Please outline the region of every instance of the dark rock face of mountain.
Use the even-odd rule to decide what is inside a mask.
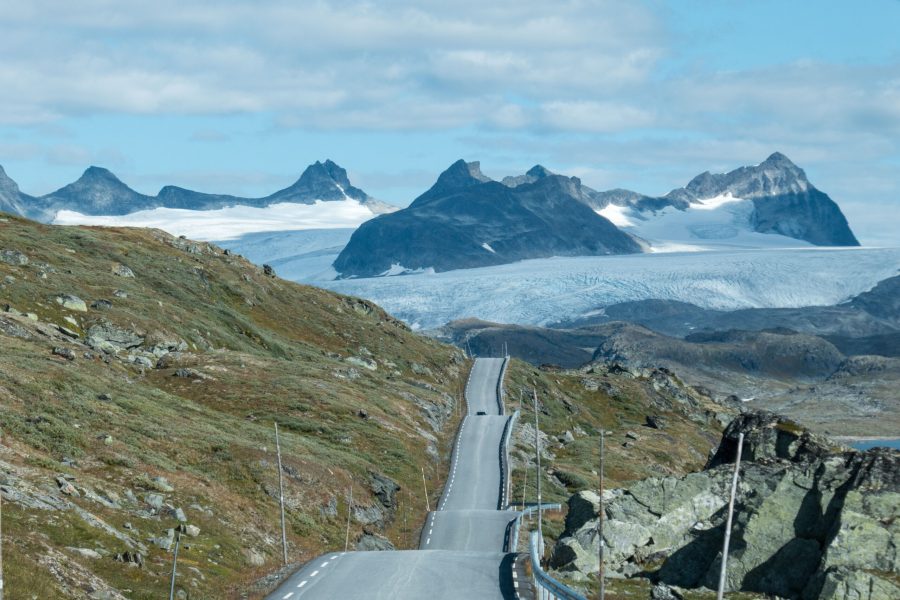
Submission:
[[[395,208],[375,200],[351,184],[345,170],[330,160],[309,165],[297,182],[287,188],[263,198],[246,198],[228,195],[202,193],[175,186],[164,186],[156,196],[143,195],[131,189],[108,170],[92,166],[75,182],[45,196],[34,198],[21,193],[15,183],[0,169],[0,210],[43,221],[52,221],[58,211],[69,210],[89,215],[123,215],[138,211],[159,208],[173,208],[195,210],[213,210],[236,205],[262,207],[281,202],[313,204],[317,201],[331,201],[354,200],[368,207],[375,213],[391,212]]]
[[[306,169],[298,181],[289,187],[268,196],[265,200],[269,203],[285,202],[311,204],[317,200],[328,201],[340,201],[348,198],[362,202],[368,201],[369,197],[364,191],[353,186],[349,181],[346,170],[342,168],[330,160],[326,160],[325,163],[317,162]]]
[[[88,168],[78,180],[40,199],[45,211],[72,210],[87,214],[110,215],[122,215],[159,206],[154,197],[143,195],[131,189],[107,169],[92,166]]]
[[[777,152],[756,167],[742,167],[724,174],[713,174],[706,172],[693,179],[686,187],[670,192],[665,198],[678,202],[695,202],[725,194],[754,201],[754,212],[751,219],[754,230],[763,233],[774,233],[824,246],[859,246],[858,242],[839,207],[828,195],[815,188],[808,180],[804,171],[782,154]]]
[[[0,166],[0,212],[27,216],[27,207],[32,198],[24,194],[20,191],[18,186],[12,179],[8,177],[5,171]]]
[[[804,171],[782,154],[777,152],[759,165],[742,167],[723,174],[702,173],[690,181],[687,186],[673,190],[663,197],[651,197],[627,190],[618,189],[602,192],[591,191],[587,194],[589,206],[599,210],[611,204],[633,208],[642,212],[654,212],[669,207],[684,210],[707,199],[726,194],[739,198],[752,200],[754,208],[750,224],[755,232],[778,234],[824,246],[859,246],[858,242],[839,207],[828,195],[815,188],[808,180]]]
[[[639,244],[581,201],[583,189],[578,179],[549,174],[530,177],[512,187],[488,179],[481,173],[478,163],[466,163],[460,159],[441,175],[433,187],[418,198],[406,209],[374,219],[361,225],[333,265],[343,277],[364,277],[380,275],[399,265],[406,269],[432,268],[438,271],[499,265],[525,259],[561,256],[620,254],[642,252]]]

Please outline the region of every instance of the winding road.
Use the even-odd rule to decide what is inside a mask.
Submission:
[[[421,536],[419,550],[379,552],[338,552],[326,554],[305,564],[265,600],[455,600],[461,598],[477,598],[481,600],[513,600],[517,598],[513,582],[514,554],[506,552],[508,526],[518,513],[504,510],[507,490],[503,475],[504,433],[510,418],[503,415],[502,404],[498,395],[505,364],[504,359],[478,358],[474,364],[466,390],[468,412],[461,425],[451,458],[451,469],[437,510],[428,514]]]

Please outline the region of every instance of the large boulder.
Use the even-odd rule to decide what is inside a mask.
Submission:
[[[743,458],[728,560],[727,589],[770,594],[785,598],[896,598],[900,568],[900,451],[881,449],[859,452],[835,446],[789,421],[768,413],[747,413],[734,420],[726,430],[719,448],[706,470],[683,477],[652,478],[634,484],[631,488],[608,491],[604,497],[605,521],[603,531],[607,571],[612,576],[642,575],[666,584],[690,588],[717,587],[737,436],[744,432]],[[597,517],[600,499],[593,492],[581,492],[570,498],[566,527],[553,552],[550,566],[575,579],[585,579],[598,568]]]

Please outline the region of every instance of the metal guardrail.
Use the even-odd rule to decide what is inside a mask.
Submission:
[[[517,409],[507,421],[505,425],[500,450],[501,474],[501,491],[498,508],[499,510],[503,510],[507,507],[510,491],[511,476],[509,464],[509,443],[513,427],[520,414]]]
[[[530,559],[532,564],[533,580],[536,596],[540,600],[587,600],[584,596],[572,590],[563,584],[550,577],[542,568],[540,564],[541,555],[539,551],[540,542],[538,539],[538,532],[532,531],[529,546]]]
[[[496,393],[500,416],[505,414],[504,399],[504,381],[505,375],[509,361],[509,357],[507,355],[504,359],[499,378],[497,384]]]
[[[538,511],[538,505],[527,507],[517,515],[512,524],[512,533],[509,539],[510,543],[506,549],[507,552],[516,552],[518,547],[518,543],[520,532],[522,518]],[[542,511],[553,510],[562,510],[561,504],[556,503],[552,504],[545,503],[542,507]]]

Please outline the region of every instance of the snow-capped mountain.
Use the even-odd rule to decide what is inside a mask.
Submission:
[[[442,173],[433,187],[420,196],[407,208],[365,223],[354,234],[335,262],[334,267],[342,277],[367,277],[430,270],[437,272],[504,264],[525,259],[559,256],[584,256],[638,253],[642,251],[640,244],[585,204],[580,180],[535,170],[512,186],[491,180],[482,174],[478,163],[459,160]]]
[[[649,241],[656,250],[703,248],[711,245],[750,246],[754,247],[810,245],[829,246],[859,246],[858,242],[840,209],[832,199],[811,184],[802,170],[781,153],[776,152],[759,165],[739,168],[724,174],[702,173],[684,187],[676,189],[663,197],[655,198],[624,190],[589,193],[588,204],[619,227]]]
[[[309,166],[293,185],[264,197],[252,198],[203,193],[174,186],[164,186],[156,196],[140,194],[129,187],[108,170],[92,166],[75,182],[42,197],[31,197],[20,192],[17,185],[0,169],[0,210],[55,224],[80,224],[157,227],[178,235],[188,235],[196,239],[225,240],[250,232],[306,229],[356,227],[376,215],[393,211],[394,207],[374,199],[351,184],[345,170],[330,160]]]

